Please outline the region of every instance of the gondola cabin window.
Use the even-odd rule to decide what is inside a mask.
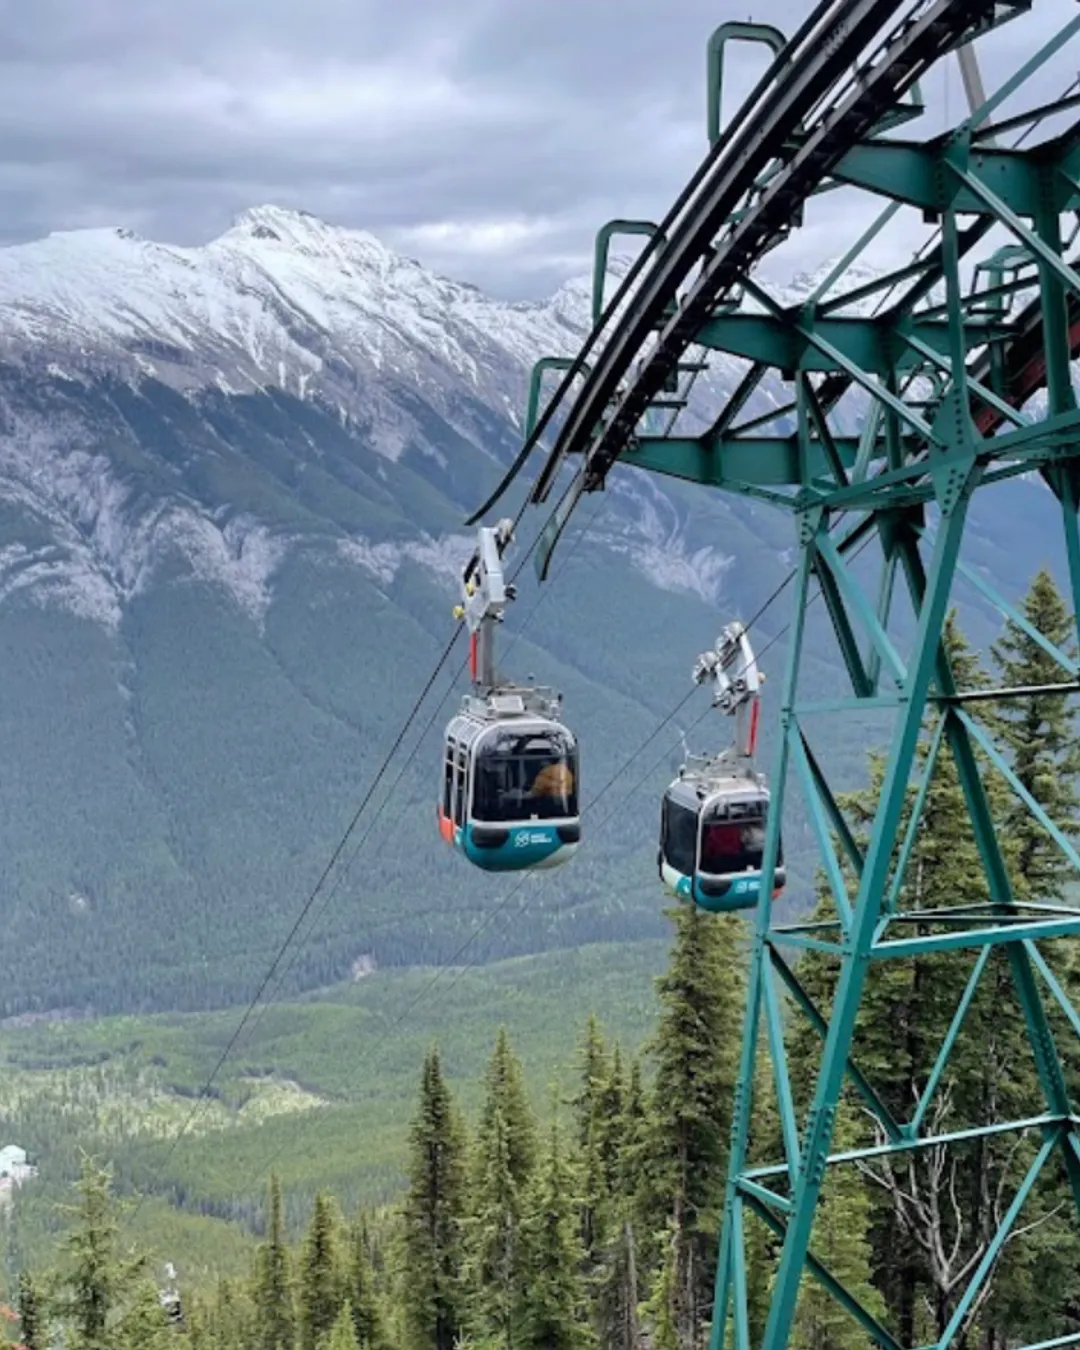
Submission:
[[[465,823],[467,815],[466,803],[467,799],[467,779],[468,751],[464,746],[458,745],[455,749],[455,778],[454,811],[453,818],[456,826],[463,827]]]
[[[442,813],[447,819],[452,819],[454,808],[453,803],[455,771],[456,743],[448,740],[444,761],[444,775]]]
[[[564,730],[545,729],[532,731],[504,727],[485,735],[478,744],[475,755],[472,817],[478,821],[493,823],[573,818],[578,815],[578,755],[574,739]]]
[[[768,807],[767,802],[721,802],[707,809],[702,820],[699,871],[707,875],[718,876],[750,870],[759,871],[762,865]],[[778,856],[777,865],[783,861]]]
[[[683,876],[692,877],[696,871],[695,864],[698,818],[697,811],[665,797],[663,805],[663,815],[662,828],[664,855],[669,865]]]

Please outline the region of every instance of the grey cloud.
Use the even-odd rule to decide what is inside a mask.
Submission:
[[[4,207],[0,235],[18,240],[52,229],[118,222],[176,242],[197,242],[218,233],[245,206],[268,200],[371,230],[440,269],[508,294],[537,294],[587,264],[596,227],[612,215],[660,216],[704,152],[704,47],[719,14],[712,0],[453,0],[227,0],[38,0],[8,7],[0,66],[0,178]],[[1076,8],[1071,0],[1043,0],[1035,15],[984,43],[988,85]],[[742,47],[732,61],[727,106],[745,93],[764,66],[764,56]],[[809,0],[756,0],[753,17],[791,29],[809,9]],[[516,221],[503,244],[479,226]]]

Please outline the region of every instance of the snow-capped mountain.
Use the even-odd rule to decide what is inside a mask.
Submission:
[[[223,236],[198,249],[156,244],[120,228],[57,233],[31,244],[0,250],[0,358],[12,376],[49,384],[65,409],[27,407],[21,391],[4,399],[0,490],[46,517],[71,562],[66,576],[54,557],[44,567],[15,546],[0,557],[0,588],[31,585],[113,625],[161,551],[180,549],[200,575],[220,581],[254,614],[266,606],[266,580],[289,544],[256,518],[219,522],[220,500],[180,501],[171,482],[162,484],[163,495],[138,496],[79,407],[81,396],[109,381],[134,392],[173,391],[195,410],[210,398],[284,397],[336,422],[386,462],[429,456],[460,505],[508,452],[522,413],[528,370],[540,355],[572,353],[589,327],[589,280],[570,281],[545,303],[508,304],[485,297],[474,287],[435,276],[363,231],[334,228],[306,214],[265,206],[246,211]],[[727,558],[681,542],[655,493],[639,486],[640,560],[656,582],[702,588],[695,575],[721,576]],[[342,556],[388,564],[385,541],[357,538]],[[440,539],[415,544],[431,559],[457,557],[469,541]],[[470,475],[448,461],[446,430],[470,443]],[[658,553],[677,555],[675,568],[658,564]],[[314,442],[306,448],[317,462],[321,448]]]
[[[59,233],[0,254],[0,765],[0,1016],[32,1006],[198,1006],[244,996],[320,869],[448,636],[457,570],[472,541],[461,525],[518,447],[529,371],[537,357],[573,353],[590,325],[590,282],[573,280],[543,303],[503,303],[394,254],[370,235],[264,205],[202,248],[173,248],[116,229]],[[786,572],[791,528],[782,516],[640,474],[618,473],[564,544],[554,583],[537,598],[526,573],[507,634],[517,632],[512,668],[557,683],[585,736],[586,782],[604,782],[684,691],[693,660],[731,614],[753,612]],[[442,715],[425,706],[433,728],[289,978],[297,988],[344,975],[361,952],[383,962],[441,959],[506,888],[443,856],[431,824]],[[549,881],[484,939],[491,954],[661,931],[651,866],[655,811],[646,795],[628,804],[565,875]],[[713,406],[741,369],[721,359],[701,384]],[[772,634],[786,617],[778,612],[761,623]]]
[[[499,367],[509,361],[526,366],[541,351],[566,350],[581,339],[588,297],[581,285],[570,285],[545,304],[506,304],[486,298],[473,287],[437,277],[412,260],[397,256],[367,232],[333,227],[307,214],[265,206],[244,212],[227,232],[203,247],[181,248],[147,241],[124,229],[99,229],[60,233],[0,252],[1,349],[18,361],[48,350],[60,373],[79,379],[89,370],[155,378],[182,392],[214,386],[231,395],[275,388],[297,396],[337,400],[347,413],[356,396],[355,375],[395,376],[438,392],[450,376],[494,404],[506,393],[498,385]],[[390,440],[380,449],[393,456],[395,448]],[[77,370],[64,371],[65,357]]]

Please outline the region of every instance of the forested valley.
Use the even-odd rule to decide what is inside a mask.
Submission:
[[[168,1350],[603,1350],[703,1350],[708,1338],[740,1042],[747,932],[745,921],[680,906],[670,912],[673,940],[667,969],[658,980],[656,1030],[642,1047],[623,1047],[593,1018],[577,1032],[576,1090],[560,1094],[534,1081],[503,1030],[491,1049],[478,1111],[468,1120],[435,1045],[418,1067],[404,1193],[395,1205],[355,1210],[325,1192],[314,1197],[303,1232],[287,1232],[281,1183],[271,1175],[258,1225],[259,1244],[249,1274],[196,1290],[181,1288],[183,1321],[171,1324],[159,1301],[154,1264],[128,1246],[123,1203],[112,1192],[107,1160],[87,1159],[52,1262],[21,1271],[8,1336],[27,1350]],[[992,1350],[1080,1330],[1080,1243],[1074,1205],[1065,1179],[1050,1168],[1033,1188],[999,1252],[989,1245],[1041,1142],[1034,1126],[1019,1134],[983,1135],[948,1153],[937,1148],[830,1171],[810,1248],[903,1346],[933,1343],[952,1322],[973,1269],[992,1261],[991,1277],[963,1313],[960,1346]],[[938,1132],[1040,1114],[1042,1093],[1006,957],[949,949],[928,956],[872,966],[855,1039],[857,1068],[898,1119],[906,1119],[933,1071],[976,960],[987,964],[965,1010],[965,1038],[928,1105]],[[1078,833],[1080,749],[1065,695],[1042,692],[975,705],[1006,746],[1017,775],[1067,838]],[[924,911],[988,898],[954,762],[943,752],[930,781],[928,807],[907,874],[905,903]],[[986,764],[982,765],[1017,897],[1071,903],[1067,859]],[[954,615],[945,634],[959,688],[1029,688],[1062,680],[1050,655],[1023,628],[1010,623],[985,661],[968,647]],[[795,1350],[863,1350],[871,1334],[811,1281],[803,1282],[796,1318]],[[747,1207],[744,1218],[750,1345],[758,1345],[780,1237]],[[800,1126],[810,1103],[821,1027],[792,1005],[785,1008],[783,1048],[792,1074]],[[783,1160],[785,1146],[769,1061],[762,1052],[754,1079],[752,1151],[762,1165]],[[1022,609],[1027,624],[1067,651],[1075,644],[1067,609],[1047,572],[1033,581]],[[850,1090],[834,1122],[833,1153],[874,1140],[875,1121]],[[802,987],[827,1019],[835,967],[824,954],[809,951],[797,966]],[[882,773],[881,755],[870,753],[867,788],[844,801],[853,834],[865,837]],[[1080,996],[1080,965],[1067,940],[1042,944],[1042,955],[1062,991]],[[1070,1090],[1080,1091],[1077,1032],[1058,1007],[1053,1018]],[[822,882],[816,913],[827,920],[833,904]]]

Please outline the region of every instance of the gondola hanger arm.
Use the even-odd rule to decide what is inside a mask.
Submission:
[[[726,715],[736,717],[735,752],[739,757],[752,758],[756,748],[760,687],[763,680],[745,627],[736,621],[725,627],[717,640],[715,647],[699,656],[693,670],[693,679],[698,685],[710,680],[714,683],[713,704]]]

